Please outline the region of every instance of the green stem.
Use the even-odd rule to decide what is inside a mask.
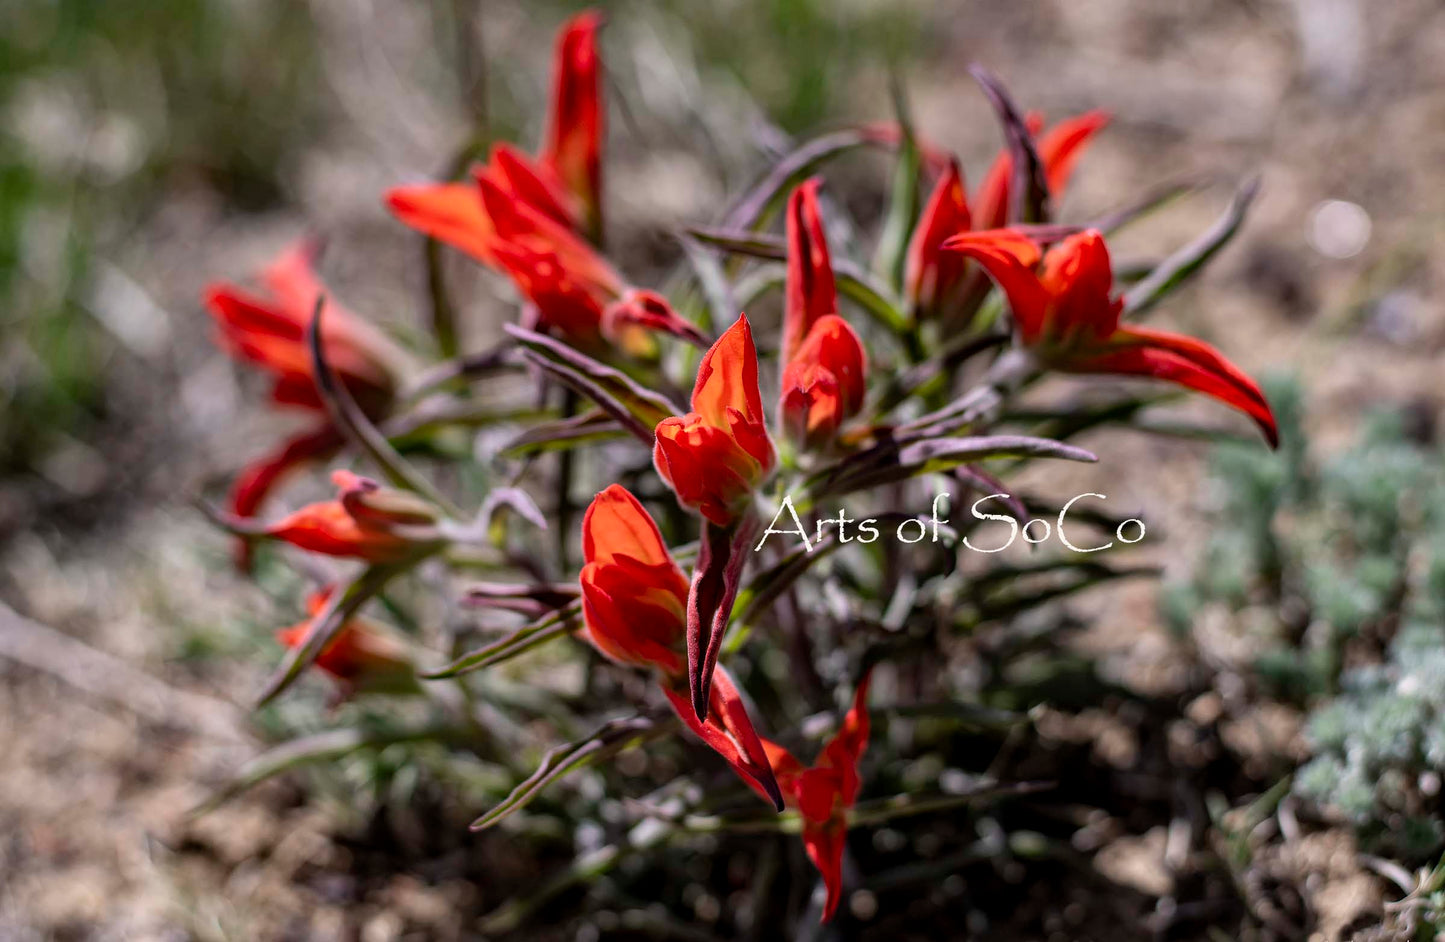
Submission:
[[[564,448],[558,452],[558,474],[556,504],[556,548],[560,572],[569,573],[568,548],[574,512],[571,496],[572,485],[575,472],[574,449]],[[580,404],[578,393],[569,386],[564,386],[561,413],[562,420],[570,419],[576,415]]]

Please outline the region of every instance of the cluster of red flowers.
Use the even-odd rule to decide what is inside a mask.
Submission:
[[[880,437],[886,425],[847,428],[861,416],[869,390],[869,358],[857,329],[843,317],[820,204],[821,178],[810,178],[793,189],[785,209],[786,274],[775,419],[770,431],[752,325],[743,314],[712,343],[657,293],[632,285],[600,254],[603,105],[597,14],[586,12],[565,25],[558,40],[551,116],[543,148],[535,158],[501,143],[467,181],[400,187],[385,197],[397,219],[508,277],[524,301],[533,330],[620,365],[655,352],[658,331],[703,346],[688,412],[655,423],[652,463],[679,503],[702,517],[699,556],[691,576],[677,563],[654,519],[632,493],[616,483],[596,494],[581,524],[580,611],[587,642],[616,663],[651,669],[681,723],[716,752],[765,800],[800,813],[804,844],[827,884],[826,920],[839,903],[845,827],[861,786],[857,765],[868,741],[867,674],[859,680],[852,708],[811,769],[757,732],[736,682],[716,661],[745,558],[738,549],[756,524],[755,497],[781,464],[839,455]],[[907,246],[900,288],[913,321],[960,331],[996,285],[1007,301],[1015,345],[1041,370],[1153,377],[1204,393],[1250,416],[1274,443],[1275,421],[1257,385],[1210,346],[1189,337],[1122,323],[1109,255],[1101,232],[1010,224],[1020,178],[1012,152],[1003,152],[970,200],[956,159],[929,159],[938,176]],[[327,417],[239,475],[226,522],[249,540],[268,536],[311,552],[354,558],[376,565],[406,566],[447,546],[441,511],[426,500],[338,470],[338,499],[305,507],[269,526],[250,521],[283,474],[304,462],[327,459],[345,443],[323,402],[306,333],[323,288],[311,269],[313,250],[306,244],[289,250],[263,275],[268,297],[217,284],[205,296],[227,349],[275,375],[274,401]],[[407,358],[360,317],[332,304],[318,340],[338,380],[368,420],[381,419],[394,408]],[[379,627],[354,616],[331,639],[314,662],[355,691],[374,679],[408,674],[408,656]],[[1060,194],[1086,145],[1108,120],[1095,111],[1044,129],[1035,115],[1025,119],[1049,193]],[[291,648],[306,641],[308,622],[280,633]],[[324,594],[313,601],[313,615],[327,608]]]

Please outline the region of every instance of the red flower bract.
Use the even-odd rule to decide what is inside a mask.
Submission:
[[[553,96],[551,116],[541,160],[580,203],[582,228],[595,240],[601,229],[601,150],[604,133],[601,60],[597,47],[597,33],[602,21],[601,13],[588,10],[575,16],[565,24],[558,35],[554,57]]]
[[[947,238],[970,229],[971,221],[962,172],[955,158],[939,179],[925,207],[908,246],[905,263],[904,290],[919,318],[938,316],[960,295],[969,264],[967,259],[955,253],[943,251],[942,244]]]
[[[866,354],[851,327],[840,316],[829,314],[817,321],[792,359],[784,368],[781,385],[781,409],[783,425],[790,438],[806,447],[818,447],[832,440],[845,420],[858,412],[863,403],[865,390]]]
[[[866,701],[871,674],[865,674],[856,689],[853,704],[844,717],[840,728],[825,746],[814,765],[807,769],[782,746],[764,739],[764,746],[788,805],[796,808],[803,820],[802,836],[807,854],[822,875],[827,892],[821,922],[832,919],[840,900],[842,887],[842,859],[848,822],[848,811],[855,803],[861,786],[857,765],[866,748],[870,730]]]
[[[789,198],[786,220],[788,255],[782,355],[784,364],[780,387],[780,411],[784,430],[800,447],[817,448],[832,440],[841,424],[861,408],[865,394],[866,354],[854,330],[837,312],[836,284],[817,201],[820,180],[812,178],[795,189]]]
[[[423,555],[439,546],[441,542],[434,528],[439,518],[430,504],[408,493],[382,487],[374,481],[343,470],[333,471],[332,480],[339,490],[337,499],[305,506],[265,529],[264,534],[309,551],[326,555],[361,559],[373,563],[398,562]]]
[[[214,283],[206,288],[204,301],[218,328],[219,344],[239,358],[258,365],[275,376],[272,396],[276,403],[324,412],[314,379],[305,335],[318,298],[327,290],[313,271],[314,245],[303,241],[288,247],[261,275],[268,294],[258,296],[228,283]],[[374,415],[388,403],[396,387],[397,352],[386,338],[352,312],[330,301],[321,339],[331,364],[361,407]]]
[[[836,284],[817,199],[821,181],[815,177],[798,186],[791,194],[787,206],[785,223],[788,262],[785,290],[785,306],[781,358],[785,363],[791,360],[816,321],[822,316],[837,312]]]
[[[597,494],[584,516],[582,533],[585,564],[580,576],[584,617],[589,641],[603,654],[620,663],[655,668],[669,702],[688,728],[720,754],[746,783],[766,799],[780,806],[780,794],[763,748],[736,687],[724,669],[717,669],[711,695],[711,710],[706,721],[699,721],[690,701],[683,649],[689,581],[670,555],[652,518],[631,493],[616,483]]]
[[[603,131],[600,59],[595,42],[601,15],[589,10],[571,19],[559,33],[554,64],[552,112],[544,148],[536,160],[505,142],[494,146],[488,164],[473,171],[473,182],[396,187],[385,198],[392,212],[407,225],[463,251],[485,265],[504,271],[535,309],[538,325],[578,346],[595,350],[610,346],[632,355],[651,355],[655,346],[645,330],[668,332],[700,344],[705,342],[694,326],[681,319],[661,296],[631,287],[587,242],[600,240],[601,147]],[[638,294],[648,295],[645,303],[637,301]]]
[[[305,336],[318,298],[328,292],[313,270],[315,247],[304,240],[287,248],[260,276],[267,293],[253,294],[224,281],[207,286],[203,300],[218,329],[218,343],[238,358],[259,366],[274,376],[272,399],[277,403],[326,414],[316,386]],[[397,387],[402,355],[386,337],[355,314],[328,298],[328,313],[322,328],[322,343],[328,359],[346,389],[368,415],[375,418],[387,412]],[[291,438],[278,450],[243,468],[233,486],[229,509],[240,518],[254,516],[269,493],[287,473],[304,462],[322,458],[339,448],[343,440],[328,420],[322,425]]]
[[[1043,133],[1043,117],[1033,112],[1026,119],[1030,133],[1037,136],[1036,149],[1044,170],[1050,194],[1056,199],[1062,194],[1077,163],[1091,139],[1109,123],[1110,115],[1103,111],[1092,111],[1066,119]],[[974,197],[973,223],[981,229],[1000,228],[1009,222],[1008,213],[1012,196],[1013,161],[1008,151],[1002,151],[988,169]]]
[[[1074,372],[1148,376],[1172,382],[1203,393],[1247,414],[1257,423],[1273,447],[1279,442],[1274,416],[1258,385],[1210,345],[1183,335],[1120,323],[1122,302],[1111,297],[1113,278],[1109,254],[1102,234],[1092,229],[1068,237],[1044,253],[1036,242],[1017,231],[1005,229],[958,235],[945,246],[976,259],[989,273],[1008,298],[1020,342],[1049,367]]]
[[[621,485],[612,485],[597,495],[584,515],[582,534],[585,565],[580,576],[584,617],[592,644],[608,656],[622,663],[656,667],[667,674],[680,674],[685,666],[679,650],[683,639],[689,581],[667,550],[655,522],[635,498]]]
[[[383,629],[364,618],[354,617],[346,622],[315,659],[315,666],[336,680],[342,698],[361,692],[412,692],[415,688],[414,667],[405,647]],[[310,619],[277,631],[277,640],[288,649],[302,644],[311,627],[312,621],[326,606],[330,589],[312,593],[307,605]]]
[[[702,358],[691,401],[693,412],[663,419],[655,429],[654,465],[683,505],[697,510],[708,520],[725,527],[737,517],[775,464],[775,453],[766,428],[759,387],[757,354],[747,316],[743,314],[713,345]]]

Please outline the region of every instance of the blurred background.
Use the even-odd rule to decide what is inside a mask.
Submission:
[[[230,731],[264,673],[269,631],[295,614],[229,570],[228,545],[193,506],[272,440],[286,420],[256,406],[262,384],[214,348],[199,294],[208,280],[244,280],[299,234],[325,240],[322,270],[345,303],[426,349],[421,240],[387,215],[379,197],[388,186],[438,177],[478,128],[529,147],[541,137],[552,31],[578,4],[533,0],[310,0],[156,0],[143,4],[12,0],[0,6],[0,602],[0,938],[448,938],[463,933],[469,881],[386,866],[386,850],[283,790],[258,793],[193,823],[179,817],[254,748]],[[624,272],[650,285],[677,259],[673,228],[710,219],[786,139],[850,121],[889,119],[889,72],[903,76],[923,135],[958,154],[975,182],[1000,144],[996,123],[965,69],[980,61],[1003,78],[1021,104],[1053,118],[1104,107],[1115,119],[1084,160],[1062,210],[1067,222],[1128,204],[1145,186],[1192,175],[1220,182],[1123,235],[1117,255],[1156,259],[1209,225],[1241,178],[1258,173],[1264,188],[1239,239],[1159,319],[1216,343],[1249,372],[1298,375],[1310,439],[1326,452],[1347,449],[1368,413],[1392,410],[1428,439],[1439,416],[1445,228],[1445,12],[1436,0],[1322,0],[922,2],[911,0],[636,0],[609,4],[604,41],[611,109],[606,181],[611,245]],[[1210,502],[1201,443],[1118,433],[1088,484],[1169,534],[1148,551],[1173,574],[1186,572],[1208,537]],[[1134,585],[1091,601],[1104,624],[1085,643],[1113,672],[1144,683],[1172,657],[1150,585]],[[473,265],[448,257],[471,348],[493,335],[508,312]],[[889,166],[881,157],[839,167],[849,208],[865,224],[883,214]],[[1374,906],[1370,881],[1352,870],[1338,877]],[[1291,749],[1298,721],[1262,748]]]

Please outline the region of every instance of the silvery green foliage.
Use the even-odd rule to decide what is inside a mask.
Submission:
[[[1163,611],[1171,626],[1184,631],[1204,606],[1223,606],[1244,624],[1273,626],[1254,667],[1259,678],[1310,709],[1306,737],[1314,756],[1294,777],[1295,792],[1354,821],[1366,846],[1418,863],[1445,844],[1445,825],[1439,812],[1441,783],[1445,776],[1445,460],[1429,435],[1412,434],[1399,410],[1370,419],[1355,445],[1323,461],[1305,445],[1296,385],[1265,384],[1278,409],[1284,447],[1273,455],[1222,445],[1213,458],[1213,477],[1219,495],[1214,529],[1193,579],[1165,592]]]
[[[1344,814],[1358,826],[1368,846],[1389,851],[1416,862],[1439,850],[1445,828],[1438,813],[1438,793],[1445,766],[1445,632],[1437,622],[1408,625],[1395,641],[1388,664],[1346,672],[1342,678],[1343,692],[1314,711],[1308,723],[1308,738],[1316,757],[1297,772],[1295,792]]]

